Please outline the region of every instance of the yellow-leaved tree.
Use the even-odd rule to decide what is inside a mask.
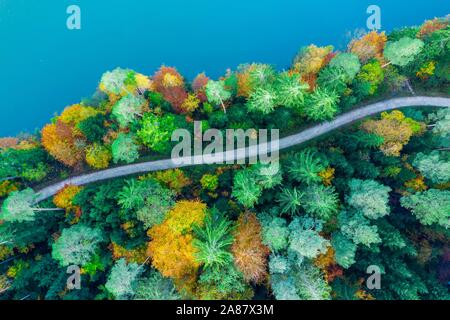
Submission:
[[[405,117],[401,111],[395,110],[390,113],[383,112],[380,120],[369,120],[363,123],[361,127],[364,130],[370,133],[374,133],[384,138],[384,143],[380,146],[380,150],[387,156],[399,156],[403,146],[407,144],[412,136],[416,134],[421,134],[424,130],[424,124],[416,121],[410,118]]]
[[[196,225],[202,225],[205,217],[206,205],[199,201],[190,201],[184,200],[178,202],[167,214],[164,221],[162,223],[151,228],[148,232],[151,239],[149,243],[147,252],[152,259],[152,265],[161,272],[164,277],[170,277],[181,283],[184,279],[191,279],[198,269],[200,265],[194,258],[195,249],[192,244],[193,238],[193,227]]]

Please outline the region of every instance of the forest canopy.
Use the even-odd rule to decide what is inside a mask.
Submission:
[[[37,202],[38,189],[69,177],[115,166],[167,158],[173,146],[172,131],[180,128],[193,132],[193,121],[201,121],[206,128],[279,129],[282,136],[296,133],[376,100],[419,94],[448,97],[450,93],[450,26],[447,18],[436,18],[416,27],[408,27],[387,33],[372,31],[350,42],[345,50],[311,45],[301,48],[290,66],[281,71],[262,63],[243,64],[214,80],[201,72],[191,83],[173,67],[163,66],[151,76],[120,68],[105,72],[93,97],[67,107],[36,134],[0,138],[0,299],[120,299],[153,300],[192,299],[368,300],[449,299],[450,225],[450,108],[408,108],[385,112],[360,121],[282,153],[279,166],[263,164],[202,165],[128,176],[82,186],[67,185],[49,200]],[[67,269],[71,265],[80,269],[80,289],[67,289]],[[382,287],[374,290],[365,284],[371,265],[381,272]]]

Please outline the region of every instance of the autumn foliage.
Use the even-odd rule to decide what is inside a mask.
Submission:
[[[252,65],[247,66],[241,70],[237,73],[238,85],[238,89],[237,96],[245,97],[249,97],[251,93],[252,88],[250,82],[250,73],[255,69],[256,65],[252,63]]]
[[[77,142],[77,139],[74,135],[71,127],[67,124],[59,120],[57,120],[55,124],[49,124],[44,127],[41,132],[42,138],[42,144],[44,147],[53,157],[67,166],[74,167],[82,161],[84,156],[83,150]]]
[[[79,123],[85,120],[90,117],[97,115],[99,112],[95,109],[91,107],[84,106],[79,104],[75,104],[66,108],[65,109],[58,118],[60,121],[70,126],[74,127]]]
[[[111,151],[106,147],[98,144],[94,144],[86,148],[86,161],[92,168],[99,169],[103,169],[108,167],[112,157]]]
[[[20,141],[16,138],[10,137],[6,137],[4,138],[0,138],[0,149],[7,148],[11,148],[17,146],[17,145],[19,142]]]
[[[163,95],[164,99],[169,102],[177,113],[181,113],[185,112],[182,106],[184,102],[188,97],[188,94],[185,88],[184,78],[178,72],[175,68],[171,67],[162,66],[155,74],[153,77],[153,82],[155,91]]]
[[[328,247],[327,252],[323,254],[321,254],[315,259],[314,264],[322,270],[324,274],[327,281],[332,282],[335,278],[343,276],[343,269],[336,263],[335,258],[335,253],[333,247]]]
[[[242,213],[237,222],[237,228],[235,232],[235,238],[231,249],[237,267],[243,274],[245,280],[260,283],[266,278],[267,274],[266,268],[267,264],[267,257],[270,252],[269,248],[262,243],[261,236],[261,226],[256,216],[252,213]]]
[[[386,112],[382,113],[382,119],[378,120],[369,120],[363,123],[361,127],[364,130],[370,133],[374,133],[384,138],[384,141],[380,148],[383,153],[388,156],[400,156],[400,153],[404,145],[408,143],[413,134],[420,133],[423,129],[421,124],[409,118],[405,118],[402,112],[398,111],[394,111],[390,113]]]
[[[318,47],[315,45],[311,45],[303,49],[302,49],[295,59],[294,64],[294,69],[302,74],[317,74],[331,59],[330,53],[332,53],[333,47],[331,46],[322,47]]]
[[[295,58],[292,72],[300,74],[302,81],[307,82],[309,86],[311,91],[315,89],[316,85],[317,77],[320,70],[326,66],[335,55],[332,51],[333,51],[333,46],[319,47],[315,45],[310,45],[310,46],[303,48]]]
[[[5,196],[14,191],[17,191],[18,189],[17,185],[10,181],[6,180],[1,182],[0,183],[0,198]]]
[[[436,19],[429,20],[424,23],[421,27],[417,34],[418,39],[419,38],[424,38],[428,35],[436,31],[441,30],[447,27],[448,23],[449,22],[438,18],[434,18]]]
[[[436,67],[436,62],[432,61],[428,61],[430,62],[426,62],[423,66],[422,64],[421,68],[417,71],[416,76],[419,78],[423,80],[425,80],[429,79],[430,76],[434,75]]]
[[[184,187],[188,186],[192,183],[189,178],[185,175],[183,171],[179,169],[168,169],[170,170],[159,171],[155,173],[150,175],[152,177],[165,186],[179,194]],[[146,179],[143,176],[142,179]]]
[[[133,249],[125,248],[114,242],[113,241],[110,247],[112,254],[114,260],[118,260],[122,258],[125,258],[128,263],[133,263],[144,264],[147,259],[147,252],[146,254],[147,249],[145,245],[137,247]]]
[[[202,102],[206,102],[207,100],[206,94],[205,92],[205,88],[209,80],[209,78],[204,74],[206,73],[199,73],[193,81],[192,85],[192,89],[193,89],[198,99]]]
[[[53,203],[59,208],[65,209],[67,214],[72,213],[75,215],[75,219],[70,223],[76,223],[81,216],[82,212],[81,207],[74,205],[73,201],[75,197],[83,188],[78,186],[72,185],[68,185],[60,191],[55,195],[53,199]]]
[[[174,207],[166,216],[165,220],[160,224],[153,227],[147,232],[151,239],[147,252],[152,258],[152,265],[161,272],[163,276],[172,278],[178,280],[191,277],[195,274],[200,265],[194,257],[195,250],[192,244],[193,238],[193,229],[194,225],[202,225],[205,215],[206,205],[198,201],[180,201]]]
[[[334,180],[335,169],[331,167],[329,167],[318,173],[318,176],[322,179],[322,183],[326,186],[330,186],[332,183],[333,178]]]
[[[79,186],[72,185],[68,185],[65,187],[55,195],[53,199],[53,203],[59,208],[61,208],[69,211],[70,210],[74,210],[78,208],[78,207],[73,204],[73,200],[75,197],[83,188]]]
[[[384,32],[378,34],[376,31],[372,31],[363,36],[362,38],[352,41],[349,46],[350,51],[358,56],[363,63],[367,62],[370,58],[382,59],[382,54],[387,41],[387,37]]]

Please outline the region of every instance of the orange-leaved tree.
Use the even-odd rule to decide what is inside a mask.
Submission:
[[[81,192],[83,188],[79,186],[73,185],[67,185],[55,195],[53,199],[53,203],[59,208],[65,209],[67,214],[72,213],[76,216],[71,223],[77,223],[82,213],[81,208],[73,203],[73,201],[77,194]]]
[[[167,214],[164,221],[160,224],[153,227],[147,232],[151,239],[149,243],[147,253],[152,259],[152,265],[161,272],[163,276],[172,278],[178,281],[183,281],[183,279],[191,279],[196,273],[200,265],[196,260],[194,256],[195,250],[192,244],[193,238],[193,227],[196,225],[202,225],[205,217],[206,205],[199,201],[190,201],[184,200],[178,202]]]
[[[55,195],[53,199],[53,203],[59,208],[65,209],[67,211],[73,211],[78,209],[79,207],[73,204],[73,200],[75,197],[83,188],[79,186],[73,185],[67,185]]]
[[[202,102],[206,102],[207,100],[205,89],[206,86],[209,81],[209,78],[204,74],[206,73],[201,73],[196,76],[192,83],[192,88],[200,101]]]
[[[110,247],[111,252],[114,260],[118,260],[124,257],[128,263],[135,263],[142,264],[147,261],[147,247],[145,244],[134,248],[129,248],[123,247],[113,241]]]
[[[369,120],[363,123],[361,127],[364,130],[370,133],[374,133],[384,138],[384,141],[380,148],[383,153],[388,156],[400,156],[400,152],[414,134],[421,134],[424,130],[424,125],[410,118],[406,118],[402,112],[394,109],[391,113],[383,112],[380,120]]]
[[[325,277],[328,282],[332,282],[335,278],[343,276],[343,269],[336,263],[335,258],[335,253],[334,249],[330,246],[325,253],[319,255],[314,259],[314,264],[323,271]]]
[[[290,73],[297,73],[301,75],[301,80],[309,84],[310,90],[314,90],[316,86],[317,76],[321,69],[325,67],[335,55],[333,52],[333,46],[319,47],[315,45],[310,45],[301,49],[297,55],[294,60],[293,67]]]
[[[447,27],[449,23],[449,21],[444,19],[437,18],[433,18],[435,19],[425,21],[423,25],[421,27],[417,34],[417,37],[422,39],[426,37],[432,33],[436,31],[441,30]]]
[[[164,99],[169,102],[177,113],[182,113],[186,112],[182,106],[184,102],[188,96],[188,94],[185,88],[185,83],[183,78],[179,72],[175,68],[171,67],[161,66],[161,68],[157,71],[153,77],[153,84],[155,91],[163,95]]]
[[[81,163],[84,157],[84,152],[82,145],[83,140],[79,139],[75,136],[71,127],[67,124],[57,119],[56,123],[46,125],[42,130],[41,135],[42,144],[49,154],[53,156],[53,157],[67,166],[74,167]]]
[[[359,39],[353,40],[349,45],[349,50],[358,56],[361,62],[365,63],[372,58],[375,58],[381,61],[382,57],[383,51],[387,41],[387,37],[384,32],[378,33],[375,31],[371,31]]]
[[[252,281],[258,283],[262,282],[267,276],[267,257],[270,252],[269,248],[262,243],[261,232],[261,226],[255,214],[251,213],[242,213],[238,219],[234,242],[231,249],[234,258],[235,264],[239,270],[243,273],[244,279],[248,281]]]
[[[18,145],[19,141],[17,138],[11,137],[6,137],[4,138],[0,138],[0,149],[7,148],[12,148]]]
[[[190,180],[181,169],[168,169],[170,170],[159,171],[155,173],[145,176],[139,178],[141,179],[145,179],[149,177],[153,177],[155,179],[163,185],[172,190],[178,194],[187,186],[188,186],[192,183]]]

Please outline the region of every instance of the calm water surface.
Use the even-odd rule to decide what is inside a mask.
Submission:
[[[176,66],[185,77],[191,79],[198,73],[204,71],[211,77],[217,77],[223,74],[227,68],[235,68],[238,64],[246,62],[262,62],[274,64],[279,69],[287,67],[300,46],[312,43],[319,45],[333,44],[337,48],[344,48],[352,32],[366,28],[366,9],[371,4],[378,4],[382,10],[382,29],[387,30],[406,25],[420,24],[423,20],[448,14],[448,2],[444,0],[375,1],[355,0],[330,1],[272,0],[100,0],[0,0],[0,136],[14,135],[22,131],[31,131],[44,125],[55,113],[93,93],[103,72],[119,66],[133,69],[151,75],[162,64]],[[81,8],[82,30],[68,30],[66,26],[66,8],[74,3]]]

